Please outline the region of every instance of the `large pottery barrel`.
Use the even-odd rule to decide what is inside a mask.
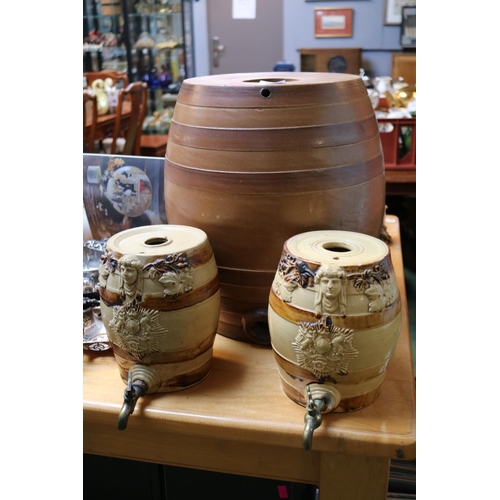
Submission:
[[[210,239],[219,268],[221,287],[221,311],[218,333],[238,340],[266,344],[270,342],[267,315],[269,292],[284,242],[295,234],[320,229],[330,229],[354,231],[378,237],[382,227],[385,204],[385,173],[378,127],[373,108],[362,80],[354,74],[271,72],[206,76],[184,80],[178,96],[170,129],[165,162],[165,194],[166,212],[169,223],[190,225],[204,230]]]

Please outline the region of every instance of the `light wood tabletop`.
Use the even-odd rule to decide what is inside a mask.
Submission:
[[[411,460],[416,457],[416,401],[407,304],[398,217],[388,215],[385,225],[392,238],[390,245],[392,259],[402,297],[403,311],[402,331],[379,396],[372,405],[354,412],[325,414],[321,426],[313,432],[312,450],[302,450],[305,409],[292,401],[284,394],[271,347],[245,343],[218,335],[215,342],[212,370],[204,380],[195,386],[175,393],[149,395],[140,398],[125,430],[115,428],[123,401],[124,384],[119,376],[118,367],[110,350],[99,353],[84,351],[83,378],[83,452],[92,454],[265,478],[278,479],[319,485],[320,499],[386,499],[390,459]]]

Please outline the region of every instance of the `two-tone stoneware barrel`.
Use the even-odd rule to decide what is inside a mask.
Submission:
[[[121,378],[130,386],[134,384],[142,385],[143,393],[170,392],[180,390],[198,383],[208,375],[212,363],[214,342],[219,318],[220,298],[218,271],[213,251],[205,232],[197,228],[179,225],[156,225],[129,229],[116,234],[107,241],[106,249],[101,258],[99,273],[99,285],[102,319],[111,343]]]
[[[210,239],[218,263],[221,286],[221,313],[218,331],[222,335],[244,341],[268,344],[267,304],[269,292],[284,241],[298,233],[322,228],[355,231],[379,237],[383,221],[385,201],[385,177],[382,151],[376,118],[364,84],[357,75],[331,73],[272,72],[216,75],[183,80],[177,100],[170,129],[165,162],[165,199],[167,219],[170,223],[191,225],[203,229]]]
[[[325,401],[324,411],[348,411],[360,409],[372,403],[378,395],[385,377],[387,367],[394,353],[400,332],[402,316],[400,296],[388,246],[381,240],[368,235],[345,231],[324,230],[298,234],[285,242],[269,297],[269,323],[271,340],[284,392],[295,402],[305,406],[308,402],[308,385],[312,392],[312,399]]]

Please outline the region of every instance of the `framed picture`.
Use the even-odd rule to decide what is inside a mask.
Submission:
[[[401,25],[402,19],[402,10],[403,6],[416,6],[416,0],[385,0],[384,25]]]
[[[403,48],[416,48],[416,6],[404,6],[402,9],[402,17],[401,30],[400,43]]]
[[[314,8],[314,16],[315,38],[330,37],[353,37],[353,9],[347,8]]]
[[[135,227],[167,223],[165,207],[163,169],[164,159],[151,157],[90,154],[83,154],[83,202],[91,232],[94,239],[101,240],[108,238],[121,231]]]

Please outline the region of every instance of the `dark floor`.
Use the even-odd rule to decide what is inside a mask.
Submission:
[[[314,500],[316,495],[316,487],[311,485],[213,472],[118,459],[84,454],[83,500],[108,500],[112,499],[127,500],[274,500],[282,498],[293,500]]]
[[[387,213],[398,217],[400,223],[401,241],[405,274],[405,281],[408,303],[413,360],[415,375],[416,373],[416,198],[408,196],[387,196],[386,202],[387,206]]]
[[[315,485],[296,483],[287,481],[257,478],[141,462],[84,454],[83,467],[83,500],[90,500],[254,500],[317,500],[319,491]],[[388,498],[416,498],[416,467],[415,462],[392,461],[389,479]]]
[[[409,269],[405,268],[405,279],[408,302],[409,317],[410,323],[410,333],[412,346],[413,364],[415,374],[416,376],[416,273]]]

